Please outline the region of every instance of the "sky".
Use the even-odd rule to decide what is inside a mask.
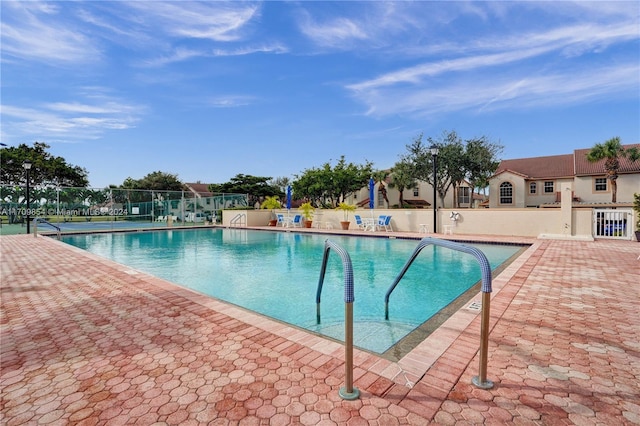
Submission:
[[[342,157],[359,166],[372,161],[374,169],[391,169],[418,135],[436,139],[453,130],[464,140],[482,136],[504,146],[500,159],[566,154],[619,136],[623,144],[640,143],[640,1],[525,2],[511,1],[328,2],[290,1],[245,2],[129,1],[0,1],[1,7],[1,143],[11,146],[38,141],[50,145],[49,152],[87,170],[91,187],[119,185],[127,178],[140,179],[154,171],[175,174],[182,182],[225,183],[238,174],[291,179],[328,162],[333,165]]]

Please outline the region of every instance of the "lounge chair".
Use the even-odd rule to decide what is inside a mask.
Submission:
[[[354,215],[355,221],[358,228],[358,229],[363,230],[365,230],[365,226],[366,227],[360,215]]]
[[[375,230],[380,230],[385,229],[385,224],[386,216],[384,215],[380,215],[378,218],[377,222],[375,224]]]
[[[291,222],[291,226],[294,227],[302,227],[302,215],[300,214],[296,214],[293,218]]]
[[[286,225],[286,223],[285,218],[283,214],[277,214],[277,221],[276,226],[280,226],[285,227]]]
[[[387,215],[384,220],[383,226],[386,231],[389,232],[393,231],[392,227],[390,222],[392,217],[391,215]]]

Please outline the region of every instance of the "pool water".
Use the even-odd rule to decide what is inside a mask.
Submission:
[[[356,346],[377,353],[383,353],[474,285],[481,279],[481,271],[476,259],[471,255],[436,246],[425,246],[392,294],[389,303],[389,320],[384,319],[384,299],[386,292],[418,244],[416,240],[260,231],[253,230],[212,228],[204,229],[64,236],[63,241],[114,261],[273,318],[340,340],[344,339],[344,278],[342,260],[336,252],[330,251],[321,299],[321,324],[316,321],[316,295],[326,238],[340,245],[348,252],[353,265],[355,300],[353,304],[354,320],[353,338]],[[522,247],[485,244],[469,244],[484,252],[493,270],[519,251]]]

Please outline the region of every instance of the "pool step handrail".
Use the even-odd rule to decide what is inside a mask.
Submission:
[[[328,258],[331,248],[342,257],[344,276],[345,324],[345,386],[339,389],[339,396],[346,400],[354,400],[359,398],[360,391],[353,386],[353,314],[354,290],[353,269],[350,257],[345,249],[331,240],[327,239],[325,244],[319,281],[316,296],[317,312],[317,323],[320,324],[320,306],[321,296]]]
[[[230,222],[230,226],[245,226],[246,228],[247,222],[246,213],[238,213],[237,215],[232,218]]]
[[[429,237],[422,239],[385,295],[385,320],[389,320],[389,311],[388,306],[390,296],[411,265],[424,247],[431,245],[435,245],[463,252],[474,255],[480,264],[482,277],[482,284],[481,288],[482,296],[481,328],[479,374],[472,378],[472,383],[476,386],[483,389],[489,389],[493,387],[493,382],[486,379],[487,367],[488,342],[490,311],[490,294],[492,291],[492,275],[490,263],[482,251],[476,248],[461,243]]]
[[[33,220],[34,237],[37,237],[37,224],[39,223],[43,223],[48,225],[56,229],[57,239],[60,240],[61,238],[61,228],[51,223],[45,219],[39,217],[35,217]]]

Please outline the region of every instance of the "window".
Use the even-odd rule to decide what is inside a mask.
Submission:
[[[419,196],[419,192],[418,188],[414,188],[413,193],[414,197],[418,197]]]
[[[596,193],[597,192],[606,192],[607,190],[607,179],[605,178],[595,178],[594,183]]]
[[[385,204],[383,203],[385,202],[384,197],[382,191],[378,191],[377,199],[378,201],[378,207],[380,207],[384,208]]]
[[[544,192],[545,194],[554,193],[554,182],[552,181],[545,181],[544,184]]]
[[[529,186],[529,192],[531,195],[535,195],[537,192],[537,186],[536,182],[531,182]]]
[[[458,190],[458,203],[461,204],[469,204],[470,202],[470,194],[469,187],[459,187]]]
[[[513,187],[511,183],[507,182],[503,182],[500,186],[499,190],[500,194],[500,204],[513,204]]]

